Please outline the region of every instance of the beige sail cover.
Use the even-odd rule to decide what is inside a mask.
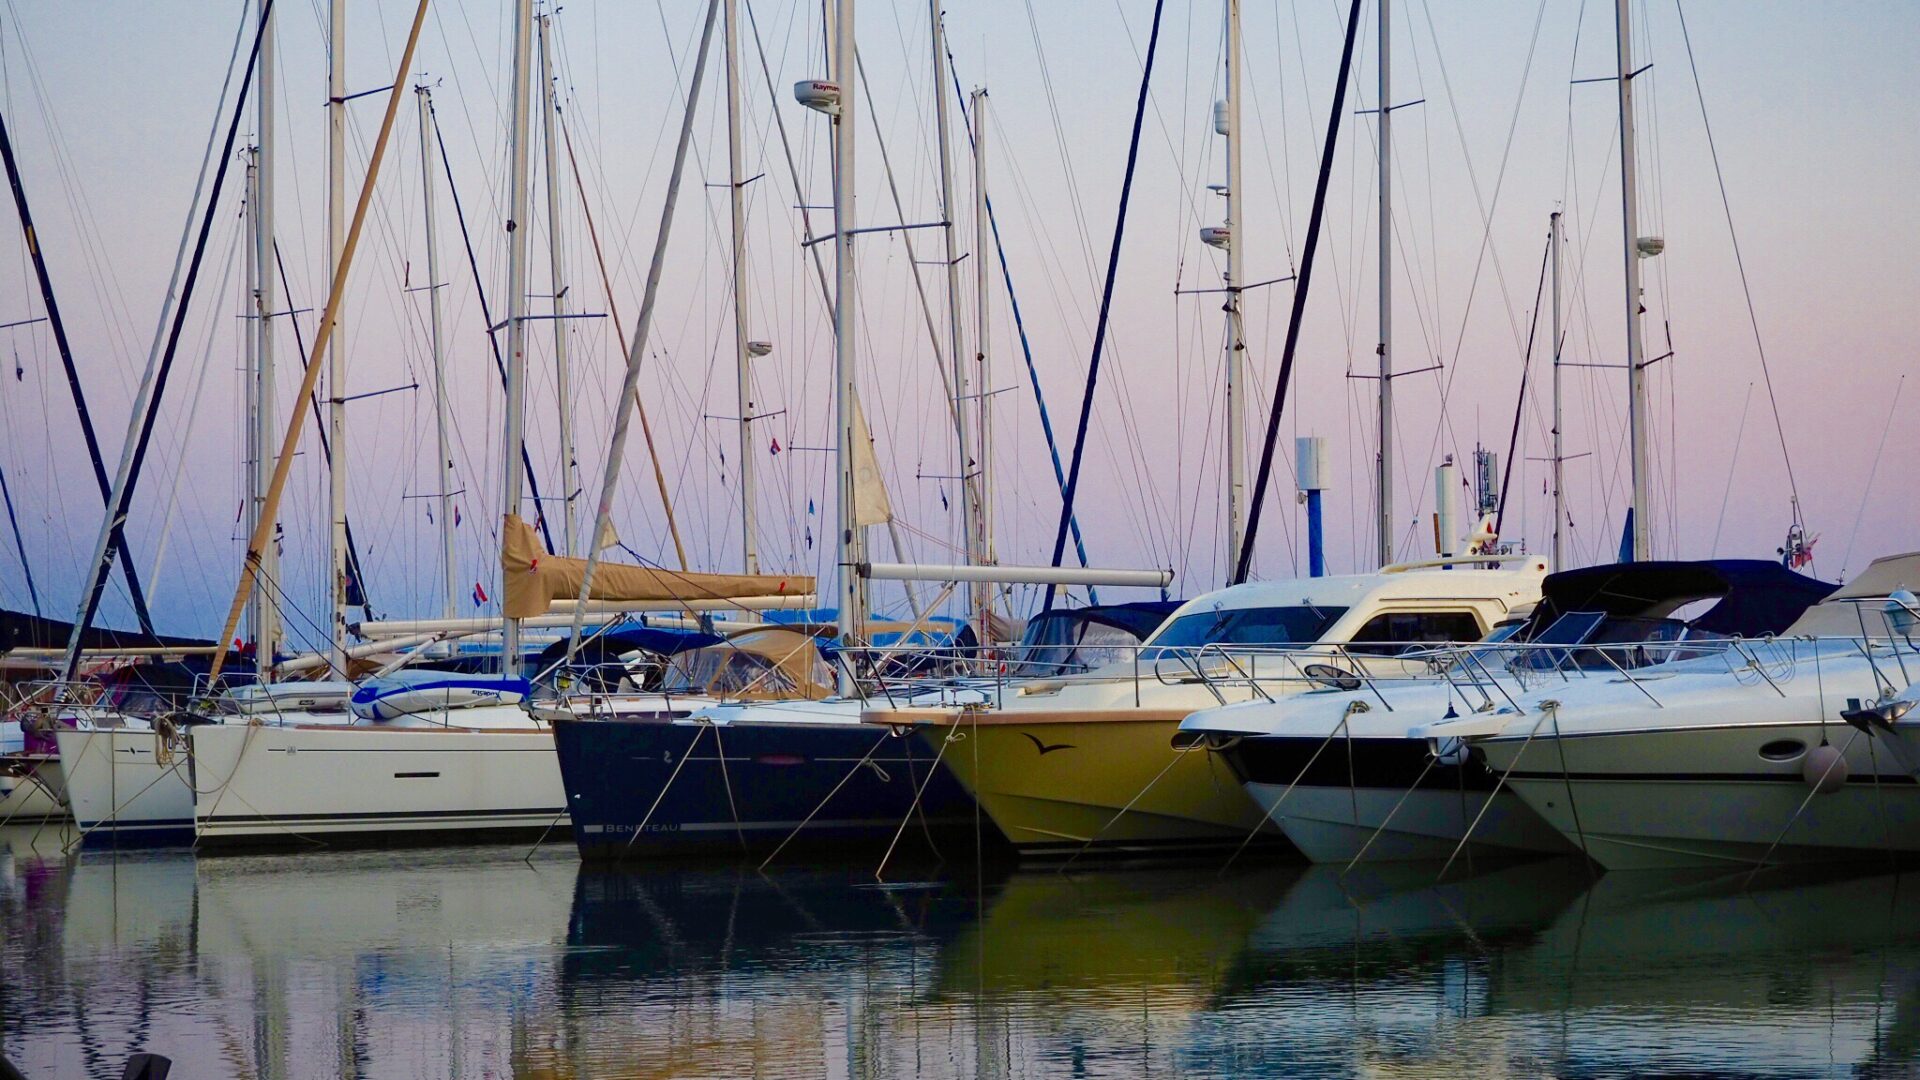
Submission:
[[[590,599],[605,601],[642,601],[753,598],[786,595],[809,595],[815,591],[813,576],[739,575],[688,572],[604,562],[596,566]],[[517,515],[507,515],[502,535],[502,562],[505,573],[504,616],[511,618],[527,618],[548,613],[552,601],[578,599],[584,579],[586,560],[552,555],[543,548],[532,525]]]
[[[1851,599],[1883,597],[1901,589],[1920,590],[1920,552],[1880,557],[1853,579],[1818,604],[1808,608],[1795,622],[1781,633],[1782,637],[1812,636],[1881,636],[1888,632],[1882,605],[1854,603]]]

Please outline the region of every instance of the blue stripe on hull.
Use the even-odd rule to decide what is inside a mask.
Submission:
[[[172,847],[193,845],[196,832],[191,818],[136,822],[75,823],[82,834],[81,845],[83,849]]]
[[[922,743],[869,726],[751,724],[710,728],[643,720],[577,720],[555,724],[555,742],[577,843],[585,858],[614,858],[672,854],[722,854],[777,846],[811,817],[795,843],[888,841],[912,809],[915,792],[926,783],[919,809],[930,829],[974,828],[973,802],[944,765],[928,780],[933,758]]]

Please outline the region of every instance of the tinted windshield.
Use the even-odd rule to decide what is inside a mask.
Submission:
[[[1343,607],[1320,607],[1305,605],[1294,607],[1214,610],[1189,614],[1169,622],[1152,640],[1152,645],[1192,648],[1210,644],[1229,644],[1274,646],[1303,645],[1318,641],[1324,633],[1347,609]]]
[[[1141,640],[1126,629],[1098,623],[1052,619],[1037,628],[1031,622],[1027,638],[1017,650],[1007,673],[1013,677],[1034,677],[1071,674],[1131,658],[1133,648]]]

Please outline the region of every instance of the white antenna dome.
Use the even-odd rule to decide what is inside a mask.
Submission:
[[[1230,226],[1226,225],[1204,227],[1199,231],[1199,238],[1205,244],[1212,247],[1223,249],[1230,248],[1232,240],[1232,231]]]
[[[1216,134],[1223,136],[1230,135],[1229,104],[1226,100],[1216,100],[1213,107],[1213,126]]]
[[[1650,258],[1658,256],[1664,251],[1665,243],[1664,238],[1657,236],[1644,236],[1638,238],[1636,242],[1636,248],[1638,255],[1642,258]]]
[[[837,118],[840,114],[841,89],[837,83],[825,80],[810,79],[797,82],[794,86],[794,95],[799,104]]]

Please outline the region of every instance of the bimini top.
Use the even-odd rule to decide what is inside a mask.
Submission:
[[[663,656],[672,656],[684,651],[718,644],[725,639],[710,633],[650,627],[636,623],[627,623],[583,639],[573,662],[580,666],[616,665],[622,657],[638,651]],[[561,662],[566,654],[569,642],[563,637],[545,648],[539,655],[535,670],[543,672]]]
[[[1023,646],[1064,644],[1074,639],[1073,629],[1087,624],[1097,624],[1123,630],[1142,640],[1160,626],[1170,614],[1182,606],[1183,601],[1144,601],[1109,605],[1096,605],[1079,608],[1057,608],[1038,613],[1028,619],[1022,642]]]
[[[1653,561],[1592,566],[1550,574],[1541,585],[1543,595],[1532,622],[1542,628],[1571,612],[1598,613],[1614,618],[1665,620],[1682,607],[1703,600],[1719,600],[1711,609],[1686,624],[1695,631],[1752,637],[1782,632],[1812,606],[1836,590],[1838,586],[1796,573],[1770,560],[1731,559],[1695,561]]]

